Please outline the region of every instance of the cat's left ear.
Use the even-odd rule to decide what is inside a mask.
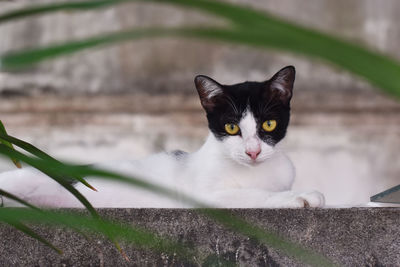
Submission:
[[[268,81],[270,90],[278,94],[283,103],[288,104],[289,104],[291,98],[293,93],[293,87],[295,79],[295,74],[296,72],[294,67],[292,66],[288,66],[286,67],[285,67],[279,71]]]
[[[212,111],[216,104],[218,97],[219,96],[223,94],[222,86],[217,82],[211,78],[203,75],[199,75],[194,78],[195,85],[199,95],[201,103],[204,109],[208,112]]]

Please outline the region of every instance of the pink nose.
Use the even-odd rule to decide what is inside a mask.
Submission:
[[[261,150],[260,147],[259,149],[252,151],[248,150],[250,151],[246,151],[246,153],[252,160],[256,160],[257,156],[260,154]]]

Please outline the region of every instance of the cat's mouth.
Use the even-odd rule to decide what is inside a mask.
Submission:
[[[263,161],[255,160],[251,160],[250,165],[251,166],[257,166],[261,164],[262,162],[263,164]]]
[[[238,163],[247,167],[255,167],[260,165],[266,160],[262,159],[251,159],[244,158],[241,160],[236,161],[238,162]]]
[[[255,158],[248,157],[248,155],[240,157],[240,158],[236,161],[242,165],[249,167],[256,167],[264,163],[270,158],[271,158],[274,153],[272,150],[270,153],[264,153]]]

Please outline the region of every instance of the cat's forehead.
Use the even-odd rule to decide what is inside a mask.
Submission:
[[[257,127],[257,123],[253,113],[248,107],[243,113],[243,114],[239,123],[239,125],[241,129],[243,135],[246,136],[254,135],[256,133]]]
[[[246,82],[233,85],[224,85],[223,90],[225,95],[224,99],[226,111],[229,112],[229,111],[233,112],[237,115],[245,115],[247,111],[250,111],[257,114],[265,110],[266,106],[275,107],[279,106],[281,102],[277,99],[274,99],[272,94],[268,89],[265,82]]]
[[[233,102],[238,106],[243,109],[246,103],[250,102],[250,105],[258,105],[264,101],[275,100],[281,104],[289,107],[291,98],[295,76],[295,68],[292,66],[287,66],[279,71],[271,78],[263,82],[250,82],[248,81],[232,85],[223,85],[208,76],[202,75],[197,75],[194,80],[196,88],[198,92],[202,106],[208,114],[221,110],[221,105],[227,105],[226,100]]]
[[[230,85],[225,85],[223,86],[225,94],[226,93],[231,94],[239,98],[242,97],[247,98],[253,95],[255,95],[265,90],[265,83],[263,82],[256,82],[246,81],[246,82]]]

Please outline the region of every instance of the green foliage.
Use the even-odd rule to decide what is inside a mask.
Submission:
[[[20,231],[31,237],[35,239],[54,250],[55,251],[59,254],[63,254],[63,252],[48,241],[39,235],[35,232],[29,227],[22,223],[17,220],[15,220],[4,218],[0,218],[0,221],[7,223]]]
[[[137,178],[116,173],[90,166],[74,165],[65,163],[46,157],[38,158],[28,156],[18,151],[12,149],[0,143],[0,154],[6,157],[12,157],[17,159],[40,170],[54,178],[53,176],[60,177],[91,177],[101,179],[113,180],[124,183],[131,186],[138,187],[165,197],[177,200],[177,192],[159,185],[153,184]],[[268,232],[258,227],[252,225],[239,218],[235,217],[223,210],[215,209],[204,209],[208,206],[188,195],[180,195],[179,200],[184,202],[189,205],[201,208],[198,211],[212,218],[216,221],[235,231],[253,238],[262,244],[274,247],[303,262],[311,265],[326,266],[332,266],[332,262],[320,255],[293,243],[271,232]],[[109,226],[99,230],[97,226],[90,229],[104,234],[113,241],[122,235],[119,231]],[[101,225],[102,220],[95,212],[90,204],[86,206],[93,216],[93,219]],[[0,139],[6,139],[14,142],[16,146],[18,139],[3,135],[0,135]],[[27,218],[22,216],[20,217],[12,217],[9,220],[21,221]],[[81,200],[83,204],[89,204],[82,200],[80,194],[76,196]],[[0,213],[0,221],[3,213],[7,215],[7,211]],[[36,150],[31,154],[39,154]],[[30,222],[35,222],[35,220],[27,220]],[[9,209],[2,208],[0,211]],[[59,182],[58,178],[55,180]]]
[[[340,67],[362,77],[387,93],[400,97],[400,64],[386,56],[370,51],[365,48],[326,34],[284,21],[269,14],[245,7],[212,0],[171,0],[167,1],[153,0],[99,0],[95,1],[79,1],[38,5],[0,14],[0,24],[30,16],[66,10],[73,10],[77,11],[102,8],[113,5],[129,2],[156,2],[195,9],[222,18],[231,23],[226,27],[196,27],[132,29],[87,38],[28,50],[11,52],[0,56],[0,68],[9,71],[27,67],[40,62],[91,48],[144,38],[151,38],[169,36],[205,39],[269,49],[275,49],[317,58]],[[88,166],[84,166],[62,163],[30,144],[9,135],[0,121],[0,154],[12,159],[17,168],[23,162],[41,171],[59,183],[82,203],[90,213],[91,217],[80,214],[40,210],[32,205],[5,191],[0,189],[0,195],[14,200],[30,208],[28,209],[18,209],[0,208],[0,221],[7,223],[40,241],[59,252],[53,245],[39,236],[22,222],[67,226],[78,231],[101,233],[119,246],[115,239],[130,241],[141,247],[175,253],[187,262],[191,262],[198,252],[183,247],[179,244],[133,226],[118,224],[102,219],[88,201],[71,185],[71,181],[78,181],[93,189],[91,185],[86,182],[83,177],[95,177],[99,179],[111,179],[170,198],[176,198],[175,192],[167,188],[146,182],[136,177],[131,177]],[[322,256],[274,234],[259,228],[222,210],[212,209],[197,210],[203,213],[229,228],[252,238],[263,244],[274,247],[307,264],[318,266],[332,266],[331,262]],[[189,196],[183,196],[183,201],[192,206],[207,208],[204,204]],[[216,261],[215,255],[210,255],[207,259],[208,264],[213,265]],[[29,156],[14,149],[13,144],[34,156]]]
[[[3,132],[0,132],[0,142],[5,142],[3,143],[11,148],[13,148],[12,143],[30,153],[38,158],[48,160],[52,162],[59,163],[61,163],[46,153],[31,144],[17,138],[8,135],[0,119],[0,126],[2,126],[4,130]],[[96,191],[96,189],[88,183],[81,177],[77,176],[73,177],[63,177],[66,181],[67,182],[72,182],[76,180],[80,182],[89,188],[95,191]]]
[[[174,254],[184,262],[193,263],[194,256],[199,255],[196,251],[171,240],[165,239],[139,227],[125,224],[118,222],[118,223],[107,220],[85,215],[84,214],[70,211],[68,212],[63,212],[47,210],[39,211],[30,209],[10,208],[0,208],[0,222],[19,221],[26,221],[32,224],[38,224],[50,226],[65,226],[75,230],[91,233],[101,234],[105,237],[127,241],[135,245],[136,247]]]
[[[40,210],[39,208],[21,199],[13,194],[10,193],[1,189],[0,190],[0,196],[3,196],[7,198],[15,201],[25,206],[35,210]]]
[[[11,149],[14,149],[13,145],[10,142],[6,141],[8,140],[0,139],[0,144],[3,144]],[[7,132],[1,120],[0,121],[0,134],[7,135]],[[17,160],[13,158],[11,158],[12,161],[17,168],[22,168],[21,163]]]
[[[387,93],[400,97],[400,64],[386,56],[370,51],[362,46],[353,44],[335,37],[291,23],[285,21],[263,12],[256,11],[249,8],[213,0],[171,0],[167,1],[153,0],[120,0],[118,1],[81,1],[42,5],[9,12],[0,16],[0,23],[28,16],[63,10],[84,10],[130,2],[156,2],[186,7],[209,13],[225,19],[231,23],[228,27],[219,28],[213,27],[207,28],[201,27],[165,28],[133,29],[122,32],[117,32],[73,42],[69,42],[31,50],[14,52],[0,56],[1,67],[5,70],[19,69],[45,60],[72,53],[85,49],[113,43],[147,37],[179,36],[180,37],[208,39],[272,49],[276,49],[318,58],[338,66],[364,78]]]
[[[51,248],[57,252],[57,253],[62,254],[62,251],[43,238],[39,235],[35,233],[32,229],[19,221],[20,220],[14,219],[0,218],[0,221],[2,221],[7,223],[22,232],[34,238],[40,242]],[[12,194],[1,189],[0,190],[0,196],[2,196],[20,203],[21,204],[34,210],[40,212],[40,209],[33,205],[23,200]]]

